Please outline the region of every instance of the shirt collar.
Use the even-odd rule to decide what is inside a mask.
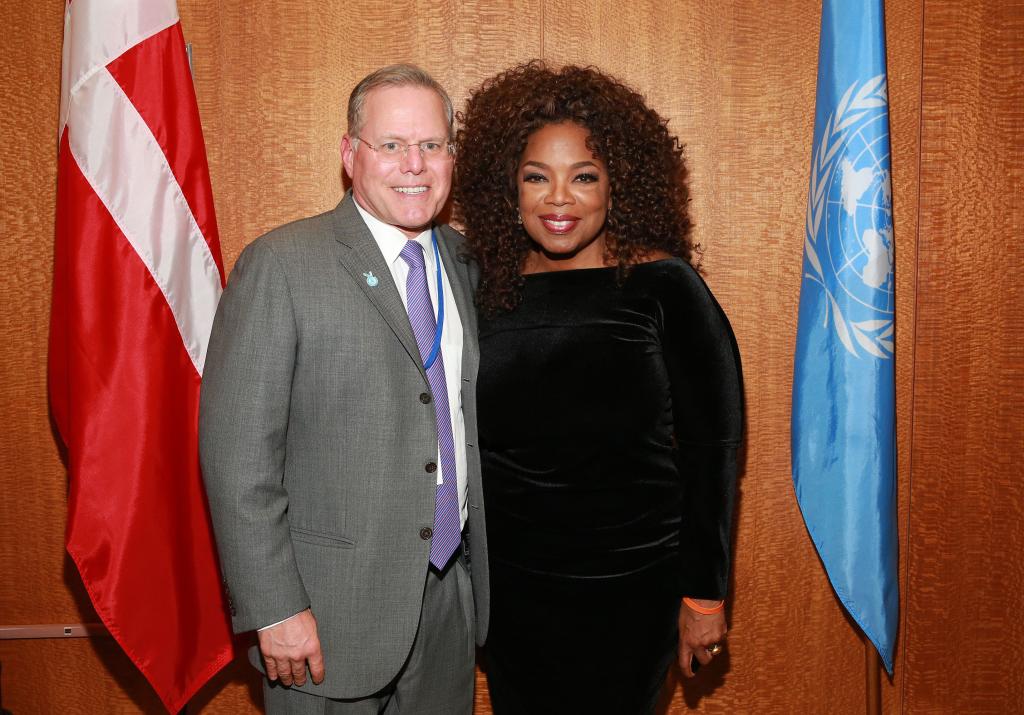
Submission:
[[[399,257],[401,252],[409,238],[397,228],[381,221],[360,206],[358,201],[352,200],[370,231],[388,265],[392,265]],[[423,247],[425,255],[433,259],[431,243],[431,229],[428,228],[412,239],[417,241]]]

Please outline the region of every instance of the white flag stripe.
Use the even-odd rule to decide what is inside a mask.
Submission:
[[[69,139],[72,155],[86,178],[148,270],[168,302],[185,346],[198,373],[202,375],[212,322],[222,290],[216,262],[160,147],[148,126],[109,72],[104,69],[94,74],[79,90],[69,116]]]
[[[63,48],[61,104],[58,141],[67,122],[71,103],[79,89],[90,77],[132,47],[178,22],[179,16],[175,0],[74,0],[66,5]]]

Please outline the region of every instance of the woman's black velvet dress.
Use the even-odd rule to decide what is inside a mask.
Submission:
[[[730,532],[738,447],[742,429],[742,387],[738,351],[728,320],[698,274],[681,259],[665,259],[635,266],[621,282],[615,268],[584,269],[526,275],[521,306],[480,323],[479,421],[493,605],[485,660],[495,714],[649,713],[676,651],[680,597],[725,598],[730,564]]]

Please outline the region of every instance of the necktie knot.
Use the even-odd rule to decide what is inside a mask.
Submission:
[[[400,252],[400,256],[407,264],[411,268],[421,268],[425,267],[424,254],[423,249],[419,242],[408,238],[405,245]]]

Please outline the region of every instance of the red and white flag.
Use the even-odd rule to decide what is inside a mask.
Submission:
[[[210,329],[225,279],[198,110],[175,0],[72,0],[66,4],[60,118],[55,259],[49,362],[50,407],[67,450],[70,485],[66,541],[94,606],[109,631],[150,682],[169,711],[178,712],[201,686],[232,658],[232,641],[198,461],[197,424],[199,390]]]

